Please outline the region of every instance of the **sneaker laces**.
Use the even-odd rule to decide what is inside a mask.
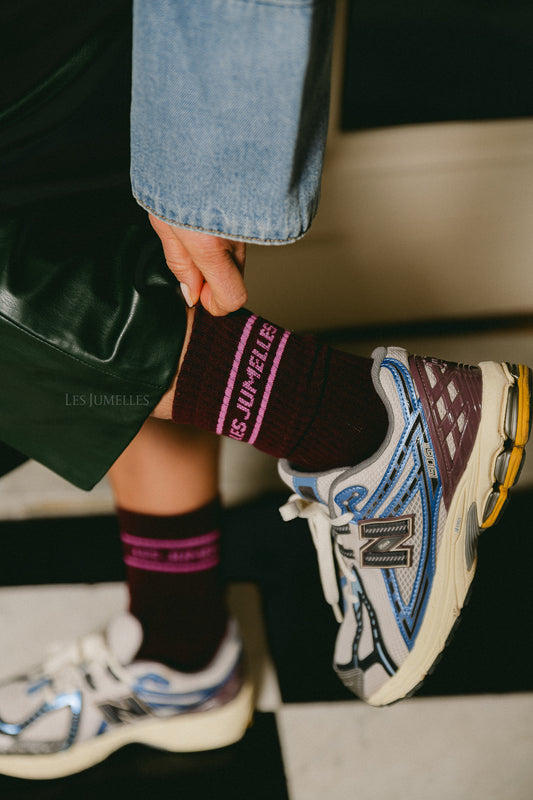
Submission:
[[[126,683],[130,683],[130,677],[127,672],[111,652],[103,635],[93,633],[82,637],[70,644],[59,643],[53,644],[44,662],[35,674],[36,679],[47,680],[44,689],[46,698],[51,702],[57,693],[65,693],[86,687],[88,678],[90,684],[94,689],[94,673],[98,667],[112,673],[114,677]]]
[[[332,528],[343,527],[353,520],[353,514],[348,511],[335,518],[330,517],[323,503],[316,501],[307,501],[297,494],[292,494],[286,504],[279,509],[283,520],[288,521],[298,518],[307,520],[317,554],[320,578],[325,599],[331,606],[337,622],[341,623],[343,619],[343,614],[341,609],[335,561],[335,556],[340,568],[350,581],[352,576],[345,564],[339,549],[338,539],[332,540]]]

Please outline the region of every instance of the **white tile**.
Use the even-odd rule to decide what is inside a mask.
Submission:
[[[358,703],[287,705],[277,715],[292,800],[323,800],[331,795],[336,800],[472,800],[530,800],[533,795],[533,694],[490,696],[409,700],[386,709],[376,709]]]
[[[251,500],[269,492],[283,490],[285,487],[278,475],[276,459],[261,452],[252,447],[227,438],[223,438],[221,451],[220,492],[223,503],[229,508]]]
[[[239,622],[245,644],[247,660],[256,690],[256,707],[259,711],[272,712],[279,708],[281,704],[281,696],[276,672],[268,648],[262,614],[260,594],[256,586],[252,584],[239,583],[230,586],[228,601],[230,609],[237,618]]]
[[[329,136],[319,212],[309,234],[289,248],[250,246],[247,261],[248,306],[292,329],[317,328],[394,321],[529,311],[533,284],[530,256],[533,246],[531,211],[533,204],[533,119],[501,122],[451,123],[396,127]]]
[[[70,641],[91,631],[102,629],[111,617],[125,608],[127,600],[126,586],[121,583],[104,583],[92,585],[67,585],[0,588],[0,677],[5,677],[41,662],[52,642]]]
[[[114,507],[110,489],[106,481],[102,481],[89,492],[78,489],[51,471],[33,461],[28,461],[0,479],[0,519],[14,519],[112,513]]]
[[[114,513],[113,496],[108,482],[104,479],[88,492],[77,488],[38,463],[30,461],[17,468],[0,479],[0,519],[17,519]],[[262,494],[284,488],[277,472],[276,460],[250,447],[245,447],[240,443],[225,439],[222,446],[220,492],[223,503],[229,507],[249,501]]]

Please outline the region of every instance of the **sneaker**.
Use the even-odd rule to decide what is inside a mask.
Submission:
[[[251,684],[243,678],[242,643],[235,623],[231,622],[224,640],[212,662],[202,671],[188,674],[175,671],[159,663],[134,660],[143,638],[140,623],[131,615],[125,613],[112,622],[105,636],[90,635],[51,656],[45,664],[31,674],[3,684],[0,688],[0,773],[21,778],[36,779],[56,778],[81,771],[103,760],[114,751],[127,744],[135,742],[170,751],[187,752],[220,748],[241,739],[252,717],[253,703]]]
[[[510,488],[517,480],[530,430],[531,375],[527,367],[489,361],[473,367],[413,356],[398,348],[374,350],[373,382],[389,413],[388,437],[375,455],[357,466],[312,474],[295,471],[286,460],[279,463],[280,476],[296,492],[281,510],[284,520],[299,516],[308,520],[316,547],[324,592],[340,623],[334,654],[334,668],[347,688],[372,705],[387,705],[414,693],[443,650],[465,602],[475,570],[478,535],[499,519]]]

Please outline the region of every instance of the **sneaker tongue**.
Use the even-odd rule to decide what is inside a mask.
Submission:
[[[123,666],[131,663],[139,650],[143,639],[143,631],[140,622],[131,614],[126,612],[114,618],[109,624],[106,635],[107,643],[110,650],[119,662]]]

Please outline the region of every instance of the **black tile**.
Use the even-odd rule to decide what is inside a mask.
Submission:
[[[6,474],[26,462],[28,458],[18,451],[3,442],[0,442],[0,477]]]
[[[254,723],[241,742],[217,751],[188,754],[173,754],[150,749],[139,745],[131,745],[115,753],[104,762],[80,774],[49,781],[28,781],[0,776],[0,795],[13,800],[92,800],[96,797],[113,797],[131,800],[153,800],[175,798],[182,800],[211,800],[215,797],[236,800],[289,800],[275,718],[271,713],[256,713]]]
[[[126,574],[121,559],[121,549],[116,518],[112,516],[62,517],[54,519],[7,520],[0,522],[0,539],[2,543],[2,558],[0,562],[0,586],[66,583],[78,583],[123,580]]]
[[[116,515],[91,515],[85,516],[0,521],[0,539],[2,543],[2,558],[0,562],[0,586],[33,585],[65,583],[87,583],[125,580],[125,574]],[[287,534],[297,531],[307,540],[307,525],[299,520],[290,529],[285,528],[277,508],[286,499],[286,494],[275,494],[227,511],[223,556],[223,570],[228,580],[245,580],[261,582],[277,575],[279,562],[285,560],[285,552],[294,552],[295,541],[292,535],[285,541]]]
[[[419,696],[533,691],[533,674],[530,667],[533,654],[533,594],[531,590],[530,566],[533,561],[533,537],[530,532],[533,491],[514,492],[501,521],[483,533],[479,543],[479,561],[470,599],[461,616],[459,625],[441,659],[418,692]],[[271,574],[263,587],[263,599],[270,646],[277,669],[282,696],[285,702],[306,702],[353,699],[333,673],[331,663],[337,627],[332,614],[322,597],[316,568],[303,531],[296,530],[289,553],[280,563],[277,582]],[[298,563],[291,547],[298,549]]]
[[[223,564],[228,581],[255,581],[261,591],[268,641],[278,674],[284,702],[306,702],[353,699],[330,668],[337,625],[322,595],[314,549],[304,520],[283,524],[277,508],[287,498],[285,493],[263,498],[228,512]],[[529,668],[532,646],[533,594],[530,590],[529,564],[533,563],[533,537],[529,534],[533,494],[532,490],[515,492],[501,522],[480,537],[479,566],[470,602],[461,616],[462,621],[434,674],[428,677],[419,694],[428,695],[533,690],[533,674]],[[0,563],[0,585],[64,582],[93,582],[123,579],[124,573],[115,518],[111,516],[52,520],[8,521],[0,523],[3,551]]]
[[[445,3],[429,3],[425,0],[411,0],[407,3],[399,3],[395,0],[351,0],[349,6],[342,106],[342,125],[344,129],[353,129],[440,121],[526,117],[533,112],[533,102],[528,79],[532,66],[531,42],[533,29],[533,10],[530,3],[494,0],[490,3],[449,0]]]
[[[432,695],[509,691],[516,692],[533,691],[533,673],[531,669],[531,660],[533,656],[533,598],[530,567],[533,562],[533,538],[531,534],[531,515],[533,508],[533,492],[514,492],[502,519],[497,525],[483,533],[479,542],[478,565],[470,599],[461,616],[460,623],[433,674],[428,677],[419,694]]]

